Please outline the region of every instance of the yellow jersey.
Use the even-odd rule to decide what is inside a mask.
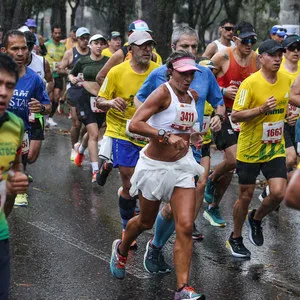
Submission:
[[[204,121],[203,126],[207,126],[207,131],[205,135],[203,137],[203,144],[206,144],[211,143],[212,139],[212,135],[211,130],[209,126],[210,125],[205,122]],[[210,103],[209,104],[206,100],[205,102],[204,111],[204,117],[202,118],[208,118],[209,121],[214,110]],[[203,127],[202,130],[204,129]]]
[[[155,68],[160,66],[152,61],[151,60],[148,70],[144,73],[140,74],[135,72],[130,65],[130,60],[127,60],[122,63],[112,68],[108,73],[99,91],[98,96],[106,99],[111,100],[117,97],[120,97],[128,103],[124,113],[112,108],[108,110],[106,118],[107,127],[105,135],[116,138],[129,141],[138,146],[144,146],[146,142],[135,140],[126,135],[126,126],[127,120],[130,120],[133,116],[135,112],[134,97],[147,77]]]
[[[101,54],[104,56],[111,57],[113,54],[110,50],[109,48],[104,48],[106,49],[103,49]]]
[[[272,96],[276,99],[276,108],[272,111],[255,117],[248,121],[240,123],[240,131],[237,146],[237,153],[236,158],[240,161],[250,163],[259,163],[269,161],[277,157],[285,157],[284,122],[286,112],[289,99],[290,87],[292,83],[291,79],[280,72],[277,73],[277,81],[273,84],[269,83],[263,76],[261,71],[257,71],[242,82],[238,90],[233,106],[233,110],[240,111],[254,108],[263,105],[268,98]]]

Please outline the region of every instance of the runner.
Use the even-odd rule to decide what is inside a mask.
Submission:
[[[88,42],[90,38],[90,33],[88,29],[84,27],[79,27],[76,32],[77,42],[77,46],[74,47],[66,51],[59,66],[58,70],[58,74],[64,75],[68,75],[78,60],[82,57],[89,56],[90,52],[89,44]],[[75,146],[76,144],[79,145],[79,139],[81,127],[81,123],[78,119],[76,108],[78,102],[80,97],[82,88],[78,85],[71,85],[69,82],[67,85],[67,101],[71,108],[72,126],[70,131],[71,135],[71,144],[72,148],[70,158],[71,161],[74,161],[76,155],[78,150]]]
[[[234,47],[235,43],[232,41],[234,29],[234,23],[229,20],[226,19],[221,21],[219,27],[220,39],[218,39],[210,43],[206,48],[203,54],[202,53],[202,57],[205,57],[209,59],[213,57],[213,55],[220,51],[225,49],[228,47]]]
[[[287,30],[283,27],[280,25],[275,25],[271,28],[270,33],[270,38],[274,40],[279,43],[282,43],[286,35]]]
[[[231,181],[236,164],[236,147],[239,128],[237,124],[232,123],[230,116],[233,103],[235,97],[239,86],[244,79],[259,69],[259,63],[257,59],[257,54],[252,50],[252,46],[256,43],[256,34],[253,26],[249,23],[243,21],[235,25],[233,40],[237,46],[233,48],[227,48],[226,50],[216,53],[212,59],[216,70],[215,74],[223,95],[226,108],[226,117],[222,125],[222,130],[214,134],[214,138],[217,149],[224,152],[224,158],[222,162],[216,166],[213,172],[209,175],[204,196],[206,201],[209,205],[204,212],[204,218],[208,220],[211,225],[221,227],[226,226],[226,222],[220,214],[219,204]]]
[[[5,36],[3,44],[5,46],[1,50],[13,58],[17,64],[19,69],[19,79],[15,87],[14,93],[9,104],[8,110],[19,116],[23,120],[25,133],[24,135],[22,151],[22,161],[25,169],[27,162],[27,158],[29,150],[31,134],[31,123],[29,118],[36,113],[47,114],[51,111],[51,105],[44,84],[39,76],[32,70],[26,67],[28,55],[28,50],[24,33],[17,30],[10,30]],[[19,194],[15,200],[15,205],[20,206],[28,206],[27,194]]]
[[[128,42],[132,52],[132,58],[120,64],[112,69],[108,74],[98,94],[97,107],[102,110],[108,111],[106,119],[107,127],[105,135],[113,139],[112,147],[114,160],[112,165],[119,168],[122,184],[122,189],[119,196],[119,206],[123,229],[124,230],[129,219],[133,218],[136,204],[136,197],[132,198],[129,193],[130,185],[131,187],[130,179],[132,175],[139,156],[139,152],[146,143],[146,142],[139,137],[126,135],[126,125],[132,117],[135,111],[134,102],[134,97],[140,87],[152,70],[159,66],[151,60],[151,54],[154,47],[155,43],[150,34],[145,31],[135,31],[130,36]]]
[[[77,46],[78,42],[77,44],[76,30],[77,31],[79,27],[75,25],[73,26],[72,26],[69,33],[69,37],[65,39],[60,41],[61,43],[65,44],[66,50],[72,49],[72,48]]]
[[[4,300],[8,300],[10,276],[10,262],[9,239],[9,232],[8,223],[6,219],[12,207],[11,202],[12,204],[17,193],[25,193],[28,186],[28,178],[22,171],[23,169],[21,161],[21,150],[24,131],[24,126],[23,121],[12,113],[7,111],[11,97],[13,96],[14,88],[18,79],[18,67],[14,61],[7,55],[0,53],[0,150],[0,226],[0,298]]]
[[[210,125],[213,130],[220,130],[222,117],[224,113],[223,99],[216,81],[210,70],[197,65],[201,72],[195,72],[195,78],[191,84],[191,88],[197,91],[199,97],[196,108],[198,113],[200,127],[207,127]],[[150,242],[144,257],[144,265],[147,271],[151,273],[163,273],[171,271],[171,267],[165,263],[162,251],[163,247],[174,231],[175,228],[171,206],[167,203],[159,213],[156,220],[154,239]],[[174,29],[171,40],[171,47],[173,51],[184,50],[188,51],[195,56],[197,52],[199,40],[197,31],[187,26],[179,26]],[[137,94],[135,98],[135,106],[138,107],[144,102],[151,93],[162,84],[166,82],[167,65],[163,65],[152,72],[145,81]],[[196,219],[203,200],[203,196],[205,183],[202,179],[197,182],[196,193],[196,198],[195,219]],[[203,125],[204,104],[206,99],[215,107],[216,112],[216,116],[210,120],[206,119]],[[199,232],[194,223],[193,239],[198,240],[203,240],[203,234]],[[194,151],[194,156],[197,162],[200,163],[201,155],[200,151]]]
[[[170,78],[168,82],[162,85],[152,93],[134,115],[129,127],[130,131],[150,138],[150,142],[141,152],[140,157],[131,181],[132,187],[130,191],[131,195],[139,194],[141,209],[140,214],[130,220],[127,224],[123,241],[115,240],[113,244],[110,268],[113,276],[122,280],[125,276],[125,266],[129,249],[132,241],[144,230],[152,228],[162,200],[171,202],[175,219],[176,239],[174,246],[174,260],[176,268],[177,282],[177,290],[175,294],[175,300],[186,299],[205,299],[205,295],[196,293],[188,284],[189,273],[192,253],[192,235],[195,205],[195,183],[194,176],[200,176],[204,169],[193,159],[192,150],[189,146],[191,139],[196,147],[201,143],[201,136],[199,132],[192,133],[191,128],[198,118],[196,108],[197,94],[188,91],[190,84],[193,80],[195,72],[200,70],[196,67],[195,58],[190,52],[180,50],[171,54],[167,62],[167,66]],[[181,114],[192,116],[185,120],[180,119]]]
[[[99,129],[105,121],[105,113],[98,110],[95,105],[95,99],[99,90],[99,86],[96,81],[96,76],[108,59],[109,58],[102,55],[102,50],[108,45],[106,40],[101,34],[94,34],[89,40],[89,46],[91,50],[90,56],[82,57],[78,60],[74,67],[71,71],[69,77],[70,82],[75,85],[79,84],[84,86],[79,90],[80,96],[77,103],[77,109],[79,114],[79,118],[86,127],[87,131],[86,135],[82,140],[88,140],[88,147],[92,170],[92,182],[96,182],[96,176],[99,171],[98,158],[98,133]],[[84,151],[86,147],[81,145],[74,161],[77,166],[81,166],[84,158]],[[85,81],[81,81],[78,76],[81,72]]]
[[[234,228],[226,244],[234,257],[249,258],[252,253],[243,245],[242,228],[248,214],[247,223],[250,242],[257,246],[263,246],[264,240],[261,221],[264,217],[278,207],[284,197],[286,186],[285,142],[283,137],[285,116],[289,99],[290,87],[292,83],[291,79],[278,71],[285,49],[274,40],[270,39],[263,42],[259,48],[259,60],[261,64],[261,70],[257,72],[242,82],[235,99],[231,116],[233,122],[241,122],[237,153],[237,172],[239,179],[239,197],[234,206],[233,214]],[[271,194],[265,198],[258,209],[253,209],[248,213],[248,208],[254,194],[256,178],[261,171],[267,179]],[[297,99],[298,105],[300,104],[300,99]]]
[[[117,31],[112,31],[110,34],[108,41],[108,47],[103,50],[102,53],[104,56],[111,57],[115,52],[121,48],[122,39],[121,38],[121,34]]]
[[[47,53],[46,58],[50,65],[54,80],[54,89],[53,93],[50,97],[52,105],[52,110],[46,122],[46,125],[51,126],[57,126],[57,123],[52,119],[55,113],[58,106],[59,100],[62,94],[64,87],[64,83],[63,76],[59,75],[57,71],[60,64],[64,55],[66,49],[64,44],[60,42],[61,34],[61,25],[53,25],[51,29],[51,39],[45,43],[47,49]]]

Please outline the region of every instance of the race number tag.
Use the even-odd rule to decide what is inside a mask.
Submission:
[[[7,181],[4,180],[0,181],[0,213],[1,213],[3,208],[6,201],[6,182]]]
[[[294,115],[299,115],[300,113],[300,108],[297,107],[291,104],[288,105],[289,111],[289,112],[293,114]]]
[[[22,142],[22,154],[27,154],[29,151],[29,144],[30,144],[29,140],[29,136],[27,131],[25,132],[24,133],[24,134]]]
[[[196,114],[195,110],[191,104],[181,103],[180,102],[177,106],[177,113],[172,125],[170,126],[173,128],[186,131],[190,129],[193,125],[196,120]]]
[[[240,123],[237,122],[237,123],[232,122],[231,115],[228,115],[228,119],[229,118],[232,129],[237,132],[240,132]]]
[[[90,97],[90,104],[92,112],[97,113],[101,113],[105,111],[102,110],[97,108],[96,103],[96,97]]]
[[[199,132],[200,134],[200,122],[195,122],[192,127],[191,133],[192,131],[192,133],[195,132]]]
[[[34,113],[30,111],[29,114],[29,122],[33,123],[34,121],[35,123],[35,113]]]
[[[265,143],[280,143],[281,141],[284,129],[284,121],[282,120],[283,121],[273,122],[264,122],[263,125],[263,129],[262,142]]]
[[[84,78],[84,74],[82,73],[78,73],[77,77],[79,81],[77,82],[77,86],[82,87],[83,86]]]
[[[210,123],[211,119],[211,116],[203,116],[203,124],[201,133],[206,134],[209,128]]]
[[[61,62],[53,62],[53,71],[57,71],[59,67],[60,63]]]
[[[133,139],[137,141],[147,141],[150,139],[147,137],[141,136],[141,135],[133,133],[129,131],[129,125],[131,120],[126,120],[126,135]]]

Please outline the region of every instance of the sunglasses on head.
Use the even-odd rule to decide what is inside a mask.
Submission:
[[[250,44],[254,45],[257,41],[258,40],[254,37],[250,37],[252,38],[248,38],[240,39],[241,43],[241,44],[246,45]]]
[[[300,44],[296,44],[292,45],[288,47],[287,48],[288,51],[295,51],[297,48],[297,51],[300,51]]]
[[[227,31],[234,31],[234,27],[230,26],[222,26],[222,28],[223,28]]]
[[[284,31],[286,34],[287,30],[284,28],[278,28],[277,32],[280,31],[280,32]]]

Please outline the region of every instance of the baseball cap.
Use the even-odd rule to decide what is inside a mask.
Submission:
[[[215,67],[213,62],[211,60],[205,59],[200,61],[199,60],[199,65],[204,66],[202,67],[206,67],[210,69],[214,69],[217,67]]]
[[[262,43],[259,47],[258,52],[260,54],[266,53],[270,54],[274,54],[276,51],[280,51],[285,52],[285,48],[280,44],[274,40],[272,39],[268,39],[263,42]]]
[[[85,34],[91,35],[90,34],[90,33],[88,29],[84,27],[81,27],[77,29],[76,33],[76,37],[80,37]]]
[[[271,28],[270,33],[270,34],[274,34],[273,35],[277,34],[279,36],[284,37],[286,34],[287,30],[280,25],[275,25]]]
[[[36,23],[34,19],[27,19],[27,22],[26,20],[25,25],[27,25],[29,27],[37,27]]]
[[[148,41],[153,41],[155,44],[155,41],[153,40],[151,35],[146,31],[135,31],[129,36],[128,40],[128,44],[130,45],[132,44],[141,45]]]
[[[116,31],[112,31],[110,35],[110,39],[114,38],[121,37],[121,36],[120,32]]]
[[[25,26],[21,26],[18,30],[24,33],[28,31],[29,31],[31,30],[27,27],[29,26],[23,25]]]
[[[128,29],[129,33],[131,31],[145,31],[152,32],[149,28],[146,22],[142,20],[137,20],[133,22],[129,25]]]
[[[106,38],[100,34],[96,34],[92,36],[89,40],[89,44],[93,41],[100,39],[103,39],[106,43]]]
[[[200,71],[199,70],[196,65],[196,63],[194,59],[189,57],[183,57],[185,58],[180,58],[172,62],[173,69],[174,69],[179,72],[185,72],[193,70],[198,71]]]
[[[238,23],[234,26],[234,36],[236,36],[242,39],[251,36],[257,36],[257,33],[256,35],[255,30],[252,24],[251,24],[247,22],[243,21]]]
[[[287,37],[283,42],[282,45],[285,49],[286,48],[296,43],[299,44],[300,44],[300,37],[296,35],[294,36]]]

